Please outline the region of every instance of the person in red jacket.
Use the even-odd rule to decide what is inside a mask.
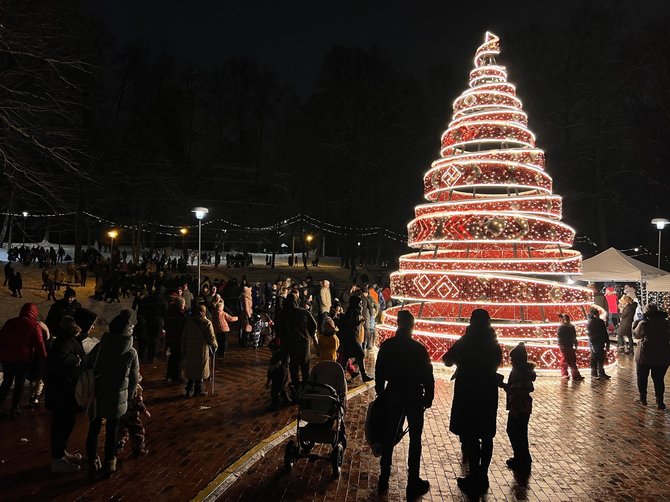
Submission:
[[[36,354],[46,358],[46,352],[43,340],[41,327],[38,322],[38,307],[33,303],[25,303],[21,309],[18,317],[10,319],[6,322],[0,331],[0,359],[3,369],[3,380],[0,386],[0,409],[3,405],[14,382],[11,416],[20,413],[19,404],[21,395],[31,363]]]

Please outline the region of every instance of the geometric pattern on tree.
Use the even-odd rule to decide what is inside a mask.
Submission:
[[[403,305],[385,310],[383,321],[377,328],[378,343],[393,335],[397,326],[397,312],[404,308],[416,316],[415,337],[425,345],[434,362],[464,333],[471,312],[479,307],[488,310],[504,354],[504,365],[509,366],[509,352],[520,340],[526,343],[529,358],[541,372],[558,370],[559,351],[556,341],[560,313],[569,313],[578,333],[577,361],[580,368],[588,367],[590,355],[585,331],[586,315],[593,299],[590,289],[567,284],[568,275],[581,274],[581,254],[571,248],[576,232],[562,221],[562,197],[552,194],[552,179],[545,171],[545,154],[537,146],[514,86],[508,82],[506,68],[495,62],[500,50],[498,37],[487,31],[484,43],[477,49],[467,89],[454,101],[452,120],[442,136],[440,155],[423,177],[425,203],[416,206],[415,217],[408,225],[408,245],[418,251],[400,257],[400,270],[391,274],[391,293]],[[607,365],[616,362],[615,350],[607,353]]]

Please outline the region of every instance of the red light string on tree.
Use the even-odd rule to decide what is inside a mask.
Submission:
[[[386,310],[382,324],[377,327],[379,343],[396,332],[398,310],[409,309],[416,317],[415,337],[427,347],[434,362],[464,333],[471,311],[480,307],[489,311],[508,366],[509,352],[520,340],[526,343],[529,357],[541,371],[555,372],[559,366],[559,350],[556,337],[560,313],[570,314],[579,336],[578,366],[589,367],[590,353],[585,332],[586,314],[593,300],[590,289],[566,284],[566,276],[581,274],[581,253],[570,249],[575,239],[575,230],[562,222],[562,198],[552,194],[552,178],[546,173],[544,152],[535,146],[535,136],[527,127],[527,117],[513,85],[507,82],[507,71],[494,60],[500,53],[498,37],[487,31],[484,43],[476,51],[468,89],[453,102],[453,118],[441,139],[441,156],[423,176],[424,195],[428,203],[415,207],[415,217],[408,225],[408,245],[418,251],[401,257],[398,271],[391,274],[391,295],[403,304]],[[607,364],[616,362],[613,349],[607,355]]]

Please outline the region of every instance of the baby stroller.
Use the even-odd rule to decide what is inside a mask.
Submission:
[[[285,449],[284,461],[286,469],[291,469],[298,458],[323,459],[330,460],[334,479],[340,476],[346,441],[344,417],[346,405],[346,395],[347,385],[343,369],[338,363],[330,361],[322,361],[315,366],[310,376],[310,381],[303,385],[300,398],[296,439],[288,442]],[[330,444],[332,448],[330,455],[321,457],[309,454],[316,443]]]

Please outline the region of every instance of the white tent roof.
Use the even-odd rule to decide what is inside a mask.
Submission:
[[[669,274],[651,279],[646,283],[647,291],[652,292],[670,292],[670,274]]]
[[[638,282],[665,275],[668,273],[658,268],[649,265],[628,256],[612,247],[588,259],[583,261],[583,275],[577,280],[600,282],[610,281],[623,282]]]

